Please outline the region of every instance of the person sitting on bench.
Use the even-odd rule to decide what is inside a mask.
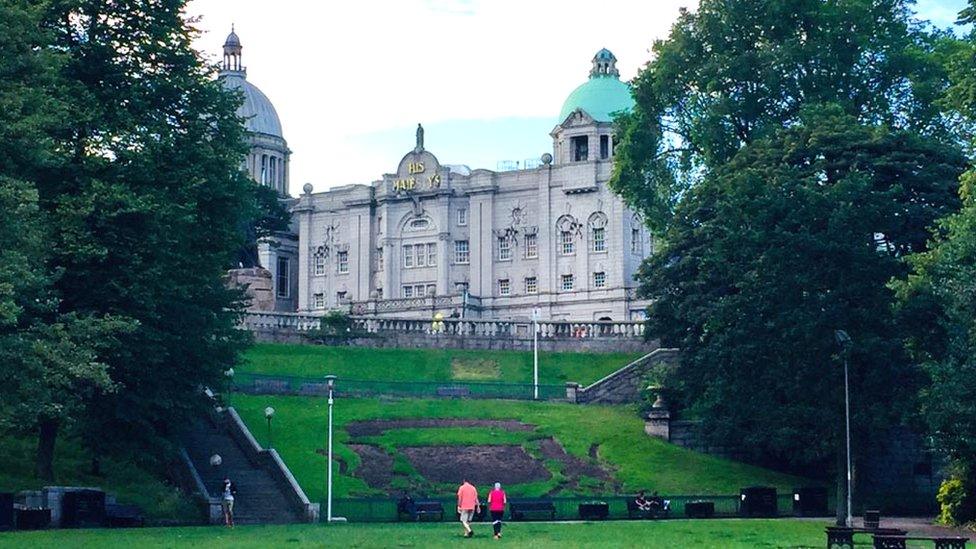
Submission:
[[[635,504],[640,511],[652,511],[652,506],[651,501],[647,500],[645,496],[645,490],[640,490],[635,500]]]

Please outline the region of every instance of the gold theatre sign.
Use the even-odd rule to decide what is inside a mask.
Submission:
[[[424,162],[419,161],[407,163],[407,170],[409,177],[400,178],[393,180],[393,188],[394,192],[417,190],[418,184],[426,184],[426,189],[431,190],[440,187],[441,181],[440,174],[426,175],[426,168]]]

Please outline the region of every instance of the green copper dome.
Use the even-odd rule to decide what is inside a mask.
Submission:
[[[601,49],[594,57],[589,80],[578,87],[567,97],[560,112],[559,119],[560,124],[576,109],[581,109],[594,119],[601,122],[612,122],[612,114],[621,111],[628,111],[633,107],[634,103],[629,86],[625,83],[619,80],[619,73],[615,67],[616,59],[609,50]]]

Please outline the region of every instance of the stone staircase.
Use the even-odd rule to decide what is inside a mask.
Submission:
[[[185,438],[185,450],[202,483],[211,499],[219,497],[223,479],[230,478],[237,487],[234,510],[236,524],[274,524],[303,522],[304,520],[270,472],[249,455],[232,435],[220,419],[207,418],[199,422]],[[217,453],[221,458],[221,464],[217,466],[210,465],[210,457]]]

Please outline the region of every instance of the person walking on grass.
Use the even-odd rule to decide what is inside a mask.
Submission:
[[[225,478],[222,484],[221,493],[221,500],[222,508],[225,520],[226,526],[230,527],[234,527],[234,519],[233,512],[235,496],[237,492],[236,486],[231,481],[229,478]]]
[[[464,529],[464,537],[473,537],[474,533],[470,526],[475,514],[480,512],[480,502],[479,504],[477,489],[465,479],[464,479],[457,492],[457,510],[459,515],[459,519]]]
[[[496,482],[493,489],[488,496],[488,506],[491,516],[495,540],[501,538],[502,522],[507,501],[507,497],[505,493],[502,489],[500,483]]]

